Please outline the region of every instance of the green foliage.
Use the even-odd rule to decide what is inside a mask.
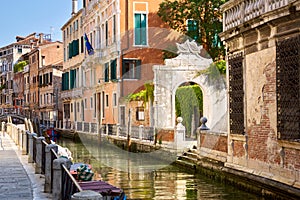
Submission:
[[[171,28],[184,34],[194,39],[203,46],[214,60],[218,60],[225,55],[224,47],[222,44],[218,35],[222,30],[222,14],[220,10],[220,6],[228,0],[164,0],[160,5],[158,13],[162,20],[168,24]],[[198,27],[193,29],[192,31],[188,31],[187,26],[187,20],[193,20]],[[194,35],[198,33],[198,36]]]
[[[22,61],[18,62],[18,63],[14,65],[14,73],[19,72],[24,70],[24,66],[28,65],[28,62],[26,61]]]
[[[215,63],[215,64],[217,68],[221,74],[226,74],[226,61],[224,60],[220,60],[216,62]]]
[[[140,91],[140,92],[132,94],[130,94],[127,98],[128,101],[133,101],[140,100],[145,102],[145,103],[149,101],[149,99],[152,103],[154,99],[154,87],[153,83],[152,83],[148,82],[150,83],[145,83],[144,85],[145,89]]]
[[[209,76],[209,80],[207,81],[213,81],[215,82],[222,78],[223,77],[219,75],[225,75],[226,73],[226,62],[223,60],[219,60],[219,61],[212,63],[208,68],[204,70],[198,71],[195,77],[199,76],[203,74],[205,74]]]
[[[177,117],[181,116],[183,119],[183,124],[186,128],[186,132],[188,136],[190,134],[191,128],[192,116],[195,111],[199,113],[203,113],[203,95],[201,89],[198,85],[190,85],[188,86],[182,86],[178,88],[176,92],[175,103],[175,109],[176,115]]]
[[[1,90],[5,89],[6,85],[7,84],[2,84],[4,85],[0,85],[0,90]]]

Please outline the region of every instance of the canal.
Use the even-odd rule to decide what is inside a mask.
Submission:
[[[57,142],[60,146],[67,147],[72,152],[73,162],[82,162],[91,164],[95,180],[103,180],[115,186],[123,189],[127,196],[127,199],[178,199],[182,200],[187,199],[191,200],[202,199],[212,199],[216,200],[220,199],[224,200],[245,199],[261,199],[254,195],[237,189],[232,186],[224,184],[201,175],[190,172],[186,169],[182,169],[163,161],[148,158],[139,160],[134,159],[145,155],[138,153],[130,153],[136,156],[128,156],[128,153],[113,145],[107,145],[107,141],[101,141],[96,137],[85,137],[81,136],[77,141],[61,138]]]

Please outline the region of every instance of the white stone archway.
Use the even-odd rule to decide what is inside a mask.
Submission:
[[[213,62],[212,59],[208,59],[200,56],[199,53],[202,49],[202,46],[198,46],[196,42],[192,41],[192,42],[187,41],[182,44],[177,44],[178,52],[179,55],[175,58],[165,60],[165,65],[157,65],[153,66],[154,76],[154,120],[156,128],[174,128],[176,123],[175,108],[175,96],[177,88],[185,82],[192,82],[196,83],[201,87],[203,94],[203,116],[207,117],[208,121],[206,125],[213,131],[222,132],[227,132],[227,106],[226,85],[223,77],[221,76],[212,78],[209,74],[205,72]]]

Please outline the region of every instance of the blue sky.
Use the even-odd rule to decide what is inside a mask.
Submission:
[[[15,38],[17,36],[26,36],[34,32],[39,33],[51,33],[53,40],[61,40],[62,36],[60,28],[64,25],[71,16],[72,6],[72,0],[10,0],[6,1],[1,1],[0,24],[0,47],[8,45],[16,41]],[[78,0],[79,3],[78,8],[80,9],[82,4],[82,0]]]

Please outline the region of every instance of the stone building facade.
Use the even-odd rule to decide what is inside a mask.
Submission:
[[[224,166],[247,172],[300,189],[300,156],[299,95],[300,84],[299,80],[300,66],[300,0],[250,1],[241,0],[237,1],[231,0],[222,6],[224,15],[223,22],[223,31],[220,35],[226,45],[227,53],[228,73],[227,77],[229,106],[228,151],[227,160]]]
[[[13,81],[14,79],[14,65],[18,63],[24,54],[30,52],[33,47],[38,45],[38,39],[35,32],[25,37],[20,36],[16,36],[16,42],[0,48],[0,83],[1,87],[0,102],[1,104],[0,106],[2,114],[6,108],[13,108],[15,99],[15,97],[20,99],[19,94],[14,93],[15,86]]]
[[[126,96],[131,93],[138,92],[143,89],[145,82],[153,80],[153,73],[152,68],[153,64],[163,64],[162,49],[157,48],[160,37],[158,37],[158,31],[151,31],[151,27],[162,28],[165,26],[156,13],[162,0],[149,1],[131,0],[122,1],[120,0],[100,0],[83,1],[83,8],[77,12],[77,0],[73,0],[73,14],[66,24],[62,28],[64,37],[65,55],[69,54],[67,48],[71,40],[64,36],[68,34],[74,39],[79,39],[79,48],[83,48],[83,52],[80,51],[78,55],[65,59],[64,64],[64,72],[68,74],[70,84],[70,74],[72,69],[78,68],[76,79],[80,86],[63,91],[62,96],[64,100],[64,125],[67,121],[71,121],[69,128],[75,128],[79,131],[83,130],[84,126],[89,127],[117,124],[126,125],[128,121],[128,112],[129,106],[125,100]],[[93,48],[93,54],[88,54],[85,41],[82,43],[80,38],[85,35]],[[78,19],[80,23],[78,30],[74,30],[74,23]]]

